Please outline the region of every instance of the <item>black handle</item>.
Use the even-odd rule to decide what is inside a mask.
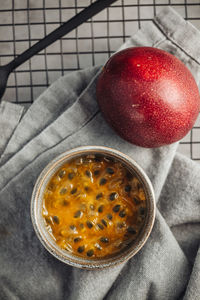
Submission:
[[[93,3],[89,6],[73,17],[58,28],[42,39],[32,46],[32,47],[25,51],[8,64],[7,67],[8,67],[10,72],[26,61],[34,55],[36,54],[57,40],[77,27],[92,17],[96,14],[116,1],[117,0],[98,0],[94,3]]]

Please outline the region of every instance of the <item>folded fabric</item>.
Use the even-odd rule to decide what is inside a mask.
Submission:
[[[96,67],[90,69],[74,72],[69,75],[62,77],[49,87],[31,106],[25,114],[21,107],[14,104],[4,103],[0,104],[0,132],[1,136],[0,149],[0,205],[0,299],[50,299],[86,300],[109,299],[131,299],[137,300],[147,299],[168,300],[178,299],[191,300],[200,299],[200,249],[198,253],[200,234],[200,165],[180,154],[176,153],[177,143],[164,147],[153,149],[146,149],[135,146],[121,139],[105,122],[98,108],[95,92],[96,80],[102,68]],[[40,243],[34,232],[30,218],[30,200],[34,184],[39,174],[49,161],[64,151],[82,145],[105,145],[119,150],[133,158],[146,171],[154,186],[157,204],[157,210],[154,228],[147,242],[140,252],[127,262],[113,268],[103,270],[91,271],[77,269],[64,264],[50,255]],[[190,24],[184,21],[175,11],[168,7],[123,45],[122,48],[133,46],[153,46],[169,51],[181,59],[189,67],[199,84],[200,54],[200,33]]]

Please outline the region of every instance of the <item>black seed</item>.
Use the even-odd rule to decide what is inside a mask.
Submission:
[[[140,215],[137,220],[138,220],[139,223],[143,222],[143,221],[145,217],[144,215]]]
[[[51,224],[52,223],[50,217],[46,217],[45,219],[48,224]]]
[[[112,168],[108,167],[106,170],[107,173],[111,175],[115,174],[114,173],[114,170]]]
[[[94,252],[94,251],[95,250],[91,249],[87,251],[87,256],[89,257],[93,256]]]
[[[128,227],[127,229],[128,233],[132,234],[136,234],[136,230],[132,227]]]
[[[120,208],[120,205],[115,205],[113,208],[114,213],[115,212],[119,212]]]
[[[132,172],[131,174],[129,171],[128,172],[127,170],[126,176],[129,180],[133,178]]]
[[[99,170],[95,170],[94,172],[94,176],[98,176],[100,173],[100,171]]]
[[[119,213],[119,215],[122,219],[123,218],[127,215],[126,214],[125,210],[121,210]]]
[[[84,228],[84,224],[82,223],[80,223],[79,226],[82,230]]]
[[[65,170],[61,170],[58,175],[59,175],[60,178],[62,178],[66,175],[66,171]]]
[[[115,200],[118,196],[118,193],[114,192],[112,192],[109,196],[110,201],[111,201]]]
[[[145,215],[145,211],[146,211],[144,207],[140,207],[139,211],[140,215],[144,216]]]
[[[135,196],[133,199],[133,200],[136,205],[140,204],[140,202],[141,202],[139,198]]]
[[[66,194],[67,190],[66,188],[62,188],[60,191],[60,195],[62,195]]]
[[[75,194],[77,192],[77,188],[73,188],[71,191],[71,194]]]
[[[57,216],[53,216],[53,219],[54,223],[59,224],[59,218]]]
[[[93,159],[97,162],[101,162],[102,159],[101,156],[95,156],[95,159]]]
[[[98,228],[102,230],[104,229],[103,225],[99,223],[97,223]]]
[[[74,231],[75,229],[76,231],[76,226],[74,225],[70,225],[70,229]]]
[[[55,190],[55,184],[51,182],[50,184],[49,182],[48,189],[48,190],[52,191]]]
[[[101,221],[104,226],[107,227],[107,223],[103,218]]]
[[[117,227],[121,229],[122,228],[126,225],[125,224],[120,222],[118,224],[117,222]]]
[[[92,228],[93,226],[92,222],[88,221],[86,223],[88,227],[88,228]]]
[[[75,212],[74,217],[75,218],[79,218],[82,214],[83,213],[79,210]]]
[[[69,203],[68,201],[64,199],[62,203],[64,205],[62,206],[66,206],[70,204]]]
[[[104,206],[102,204],[100,207],[99,205],[98,212],[101,213],[102,213],[104,208]]]
[[[101,185],[105,185],[107,181],[107,179],[103,178],[101,178],[99,184]]]
[[[98,200],[103,197],[103,193],[98,193],[96,196],[96,200]]]
[[[85,188],[84,186],[85,191],[89,191],[89,187],[87,185]]]
[[[107,162],[114,162],[114,159],[110,157],[104,157],[104,160]]]
[[[77,237],[75,238],[74,239],[75,244],[76,243],[82,240],[81,237]]]
[[[84,244],[83,246],[78,247],[77,251],[80,253],[84,252],[85,248]]]
[[[92,176],[91,171],[87,170],[86,169],[85,174],[86,176],[90,178]]]
[[[108,220],[112,220],[112,215],[111,214],[107,214],[107,218]]]
[[[131,185],[126,185],[125,188],[125,192],[130,192],[131,190]]]
[[[72,172],[71,171],[68,175],[68,179],[71,180],[74,178],[75,174]]]
[[[101,237],[100,240],[102,243],[109,243],[109,239],[105,237]]]

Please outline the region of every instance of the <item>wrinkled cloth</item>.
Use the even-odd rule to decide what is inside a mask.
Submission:
[[[54,300],[98,300],[102,299],[111,300],[137,300],[150,299],[161,300],[174,299],[195,300],[200,299],[200,252],[199,248],[200,234],[200,165],[176,152],[178,143],[167,146],[153,149],[142,148],[131,144],[120,138],[108,125],[104,120],[96,102],[95,85],[102,67],[94,67],[86,70],[74,72],[57,80],[34,102],[26,112],[19,105],[3,102],[0,106],[0,264],[0,299],[19,300],[39,300],[43,299]],[[155,192],[157,207],[155,223],[151,235],[141,251],[127,262],[108,269],[91,271],[74,268],[59,261],[46,251],[39,241],[33,229],[30,217],[30,201],[33,188],[37,178],[44,167],[56,156],[69,149],[85,145],[100,145],[112,147],[119,150],[133,158],[145,171],[152,182]],[[200,64],[200,33],[189,23],[183,20],[173,9],[168,7],[163,10],[155,17],[154,21],[148,23],[124,44],[121,49],[132,46],[151,46],[163,49],[173,54],[182,60],[192,72],[199,84]]]

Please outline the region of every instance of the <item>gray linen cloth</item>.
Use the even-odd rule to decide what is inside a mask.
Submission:
[[[181,155],[176,153],[177,143],[164,147],[153,149],[145,149],[133,145],[123,140],[107,125],[98,109],[95,93],[96,80],[100,71],[99,66],[86,70],[74,72],[69,75],[62,77],[53,84],[36,100],[25,113],[21,107],[14,104],[2,103],[0,107],[0,133],[1,137],[0,146],[0,238],[0,299],[26,299],[70,300],[125,299],[141,300],[146,299],[171,300],[176,299],[193,300],[200,299],[200,250],[198,251],[200,236],[200,165]],[[138,254],[127,262],[113,268],[102,270],[90,271],[74,268],[64,264],[50,255],[40,243],[34,232],[30,218],[30,201],[33,187],[36,180],[41,171],[52,158],[71,148],[87,144],[92,145],[103,145],[115,148],[130,156],[142,166],[150,178],[155,190],[157,209],[155,224],[152,232],[146,244]],[[200,33],[190,24],[186,22],[174,11],[169,7],[160,12],[153,22],[147,24],[122,47],[137,46],[152,46],[167,50],[181,59],[189,68],[199,83],[200,55]]]

